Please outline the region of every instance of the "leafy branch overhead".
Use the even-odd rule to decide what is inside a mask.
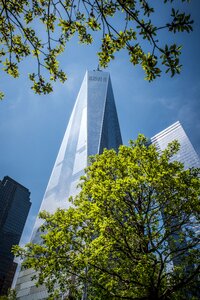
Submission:
[[[120,146],[118,154],[113,150],[104,150],[103,154],[94,156],[91,161],[91,165],[86,169],[86,174],[82,177],[81,192],[72,201],[72,206],[66,210],[59,209],[53,214],[44,211],[39,215],[43,220],[41,239],[38,244],[30,243],[24,248],[15,245],[15,254],[23,259],[23,269],[32,269],[36,271],[34,278],[38,285],[45,284],[49,292],[49,299],[64,299],[79,300],[83,299],[94,300],[162,300],[199,299],[200,235],[199,227],[200,223],[200,207],[199,203],[200,189],[200,169],[184,170],[183,164],[175,161],[171,162],[173,155],[177,153],[179,146],[177,142],[172,142],[163,153],[159,153],[154,145],[147,146],[147,141],[142,135],[129,146]]]
[[[165,67],[166,72],[170,72],[172,76],[180,71],[181,66],[179,60],[181,47],[174,44],[162,47],[159,38],[159,34],[161,30],[167,30],[174,33],[192,30],[192,21],[190,16],[171,7],[171,16],[169,16],[170,21],[166,24],[155,25],[152,21],[154,9],[146,0],[120,0],[116,1],[108,0],[31,0],[0,0],[0,35],[1,46],[0,53],[3,70],[13,77],[19,77],[19,65],[22,60],[29,56],[34,57],[37,63],[36,71],[28,76],[33,83],[32,89],[37,93],[48,93],[52,91],[52,86],[51,82],[59,79],[62,83],[67,79],[66,74],[60,67],[57,58],[64,50],[67,43],[74,35],[78,37],[80,43],[85,44],[93,44],[94,32],[101,31],[102,35],[100,50],[98,54],[99,58],[99,63],[101,67],[107,67],[108,63],[115,57],[115,52],[125,49],[127,50],[130,58],[130,62],[134,65],[140,64],[145,72],[147,80],[151,81],[160,75],[162,63]],[[162,5],[172,6],[174,0],[164,0]],[[184,2],[190,0],[181,0]]]

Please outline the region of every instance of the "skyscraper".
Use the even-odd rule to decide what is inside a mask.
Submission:
[[[18,244],[20,240],[22,233],[27,217],[31,205],[30,198],[30,194],[29,190],[11,178],[7,176],[0,182],[0,295],[6,294],[8,290],[11,286],[16,269],[17,265],[14,261],[13,263],[14,256],[11,252],[12,246]]]
[[[185,170],[193,167],[196,168],[200,168],[200,159],[189,139],[187,135],[179,121],[178,121],[173,124],[153,137],[151,139],[151,143],[155,144],[158,150],[162,151],[166,148],[168,144],[174,140],[178,141],[180,145],[179,151],[172,157],[171,161],[179,161],[184,163]],[[172,241],[175,241],[175,247],[180,249],[187,247],[187,242],[185,239],[180,242],[180,238],[184,229],[182,228],[176,230],[172,235]],[[181,262],[183,258],[188,253],[186,249],[183,253],[183,256],[180,255],[174,258],[173,261],[174,266],[178,266]],[[186,293],[186,298],[191,300],[192,296],[199,297],[200,295],[197,287],[194,294],[190,291]],[[174,217],[170,226],[174,226],[178,220]],[[186,272],[193,270],[193,264],[185,269]],[[195,219],[191,219],[194,225],[196,223]],[[198,225],[195,229],[195,232],[199,231]],[[166,215],[162,214],[163,218],[164,220]],[[170,244],[170,238],[169,240],[169,246]],[[193,229],[194,231],[194,226]]]
[[[84,174],[84,169],[88,164],[88,157],[95,154],[102,153],[104,148],[110,149],[111,148],[117,149],[122,142],[116,109],[114,99],[111,82],[109,74],[101,71],[91,71],[86,73],[73,110],[54,166],[49,181],[41,206],[40,210],[46,210],[53,213],[57,208],[68,208],[69,204],[67,200],[69,196],[77,194],[78,190],[76,187],[79,181],[80,176]],[[30,300],[43,299],[47,298],[47,293],[43,285],[36,289],[34,281],[30,281],[34,273],[32,270],[22,270],[19,275],[16,286],[17,294],[18,299]],[[32,238],[32,242],[40,243],[40,235],[39,228],[41,224],[41,220],[37,219],[34,228]]]
[[[194,168],[200,167],[200,160],[195,150],[188,137],[179,121],[178,121],[173,124],[162,131],[151,138],[151,143],[155,144],[158,150],[162,151],[166,148],[168,144],[174,140],[178,140],[180,144],[180,149],[177,154],[173,156],[172,160],[177,161],[184,163],[185,170],[192,167],[196,167]]]

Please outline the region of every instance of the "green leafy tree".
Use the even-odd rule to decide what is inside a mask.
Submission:
[[[45,234],[41,235],[42,243],[38,244],[28,243],[25,248],[15,247],[15,254],[24,259],[23,268],[32,268],[38,272],[38,284],[45,284],[49,290],[50,298],[54,299],[59,295],[63,295],[64,299],[119,299],[146,300],[187,299],[191,296],[198,299],[199,250],[198,244],[200,236],[199,227],[200,206],[199,202],[200,188],[200,169],[185,170],[181,162],[170,162],[171,157],[178,151],[179,146],[177,142],[172,142],[162,154],[158,153],[154,145],[147,146],[147,141],[142,135],[135,142],[131,142],[130,147],[121,145],[117,154],[114,150],[104,150],[103,154],[92,157],[91,164],[86,170],[86,175],[82,177],[81,192],[71,201],[72,205],[68,210],[58,210],[54,215],[44,211],[39,216],[45,220],[41,229]]]
[[[19,77],[19,65],[22,60],[29,56],[33,56],[36,60],[37,70],[33,73],[29,74],[29,78],[33,83],[32,89],[37,93],[48,93],[52,91],[52,86],[51,82],[59,79],[62,83],[67,79],[66,75],[60,67],[57,57],[64,51],[66,44],[75,34],[81,44],[92,44],[93,40],[94,32],[101,31],[102,35],[100,50],[98,54],[99,58],[99,63],[101,67],[107,67],[108,63],[115,57],[115,53],[125,48],[129,55],[130,61],[133,65],[139,64],[143,68],[146,75],[146,79],[150,81],[161,75],[161,65],[164,65],[166,72],[170,72],[172,76],[180,72],[181,66],[179,62],[179,58],[181,51],[181,46],[174,44],[164,44],[159,38],[161,30],[165,30],[174,33],[192,30],[192,21],[190,16],[173,8],[172,4],[173,0],[163,0],[163,5],[170,6],[171,10],[171,15],[168,23],[158,25],[153,23],[154,7],[145,0],[81,0],[77,1],[71,0],[0,0],[0,40],[1,44],[0,55],[4,71],[14,77]],[[49,76],[46,76],[45,68],[48,72]],[[191,2],[188,0],[182,0],[182,2]]]
[[[16,291],[13,289],[9,289],[8,291],[8,295],[6,295],[0,296],[0,300],[16,300]]]

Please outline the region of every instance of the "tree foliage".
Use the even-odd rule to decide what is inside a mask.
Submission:
[[[38,272],[38,284],[46,284],[52,299],[61,294],[67,299],[118,299],[147,300],[186,299],[188,294],[198,297],[197,288],[199,269],[199,233],[199,221],[200,169],[185,170],[180,162],[169,161],[177,151],[179,146],[177,142],[172,142],[162,154],[158,153],[154,145],[147,146],[147,141],[142,135],[129,146],[120,146],[118,154],[113,150],[104,150],[103,155],[97,155],[92,158],[91,164],[86,170],[86,175],[82,177],[81,190],[79,194],[71,200],[72,206],[67,210],[60,209],[53,215],[43,211],[39,216],[45,220],[41,229],[45,234],[41,235],[42,243],[38,244],[28,243],[25,248],[15,247],[15,254],[24,259],[23,268],[32,268]]]
[[[180,71],[181,66],[179,62],[179,58],[181,51],[181,47],[175,44],[163,46],[163,42],[159,41],[159,34],[161,30],[167,30],[174,33],[192,30],[192,21],[190,16],[173,8],[173,0],[163,0],[163,5],[171,6],[171,14],[169,23],[157,25],[153,23],[154,7],[145,0],[76,0],[0,0],[0,40],[2,48],[0,50],[1,63],[5,72],[14,77],[19,77],[19,64],[25,57],[32,56],[35,58],[37,67],[34,73],[29,74],[29,78],[33,83],[32,89],[37,93],[48,93],[52,91],[52,86],[51,82],[58,79],[63,83],[67,78],[65,72],[59,67],[59,63],[57,58],[64,50],[69,40],[75,35],[81,44],[89,44],[93,43],[94,32],[101,31],[102,35],[100,50],[98,54],[99,58],[99,63],[101,67],[107,67],[108,63],[115,57],[115,52],[125,48],[129,55],[130,61],[133,65],[139,64],[143,68],[146,75],[146,79],[150,81],[161,75],[161,64],[165,66],[166,72],[170,72],[172,76]],[[46,76],[45,68],[50,76]],[[188,2],[191,0],[182,0],[182,2]]]
[[[16,291],[12,289],[9,289],[8,291],[8,295],[6,295],[0,296],[0,300],[16,300]]]

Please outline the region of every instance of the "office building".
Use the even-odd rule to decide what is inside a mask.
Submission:
[[[80,176],[84,174],[84,169],[88,164],[88,157],[95,154],[102,153],[104,148],[110,149],[111,148],[117,149],[122,142],[116,109],[114,99],[111,82],[109,74],[101,71],[91,71],[86,73],[73,110],[51,175],[49,181],[41,206],[40,210],[46,210],[52,213],[58,208],[68,208],[70,204],[67,200],[70,195],[76,195],[78,192],[77,186]],[[36,287],[35,282],[30,280],[34,273],[32,270],[21,270],[16,285],[17,295],[18,299],[29,300],[45,299],[48,295],[44,286]],[[41,220],[37,219],[34,228],[31,242],[40,243],[40,233],[38,229],[41,225]]]
[[[200,168],[200,159],[198,155],[188,137],[182,126],[179,121],[178,121],[173,124],[153,137],[151,139],[151,143],[155,144],[158,150],[162,151],[166,148],[168,144],[174,140],[178,141],[180,145],[180,149],[171,159],[171,161],[179,161],[183,163],[185,169],[193,168]],[[176,249],[181,249],[187,247],[187,239],[179,240],[185,228],[181,228],[176,230],[172,235],[172,239],[168,241],[170,246],[172,240],[172,250],[175,245]],[[193,296],[198,297],[194,299],[200,298],[200,294],[197,287],[192,291],[186,291],[185,295],[186,299],[192,299]],[[184,256],[188,254],[187,250],[183,251],[183,256],[181,255],[174,256],[173,261],[173,266],[179,266],[181,263]],[[191,218],[192,225],[192,229],[195,233],[199,232],[199,228],[195,219]],[[191,264],[185,268],[185,272],[189,272],[192,271],[194,266]],[[177,220],[175,216],[170,226],[176,225]],[[163,212],[162,216],[164,221],[166,217]]]
[[[151,138],[151,143],[155,144],[158,150],[162,151],[166,148],[168,144],[174,140],[177,140],[180,144],[180,150],[173,156],[172,160],[175,161],[179,161],[183,163],[184,163],[185,170],[186,169],[193,167],[198,168],[196,167],[200,167],[200,160],[197,154],[188,137],[179,121],[178,121],[173,124]]]
[[[30,198],[30,194],[29,190],[11,178],[6,175],[0,183],[0,295],[6,294],[8,290],[11,286],[16,269],[17,265],[14,261],[14,255],[10,252],[13,245],[19,244],[19,243],[23,230],[28,214],[31,205]]]

